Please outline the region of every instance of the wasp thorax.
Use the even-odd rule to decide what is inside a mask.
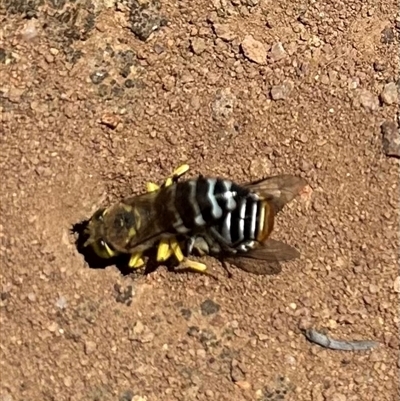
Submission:
[[[103,223],[104,227],[103,238],[111,247],[122,250],[126,245],[136,234],[137,222],[132,207],[124,204],[118,204],[107,210],[103,215]]]

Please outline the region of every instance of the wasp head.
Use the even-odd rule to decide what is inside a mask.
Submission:
[[[101,258],[107,259],[114,256],[114,252],[109,246],[105,240],[106,232],[106,228],[104,218],[104,214],[106,213],[106,209],[102,208],[97,210],[91,217],[85,230],[85,234],[89,237],[84,244],[84,247],[90,246],[96,254],[98,256]]]
[[[86,231],[88,238],[83,246],[91,246],[95,253],[102,258],[110,258],[116,256],[123,251],[128,243],[136,234],[136,220],[131,206],[123,204],[118,204],[108,209],[101,208],[95,212],[89,221]]]

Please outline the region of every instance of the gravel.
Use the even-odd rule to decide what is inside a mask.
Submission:
[[[390,401],[398,398],[398,220],[398,100],[391,103],[398,74],[398,36],[393,17],[398,8],[394,1],[344,1],[308,2],[306,7],[293,1],[269,2],[249,0],[181,2],[77,0],[73,2],[5,0],[2,10],[0,65],[0,164],[2,171],[0,214],[1,399],[8,400],[183,400]],[[272,276],[256,276],[229,265],[229,278],[220,262],[210,257],[201,258],[218,280],[202,275],[170,271],[163,265],[148,274],[123,270],[113,263],[90,265],[77,250],[71,226],[89,217],[93,211],[126,195],[143,192],[147,181],[160,183],[181,163],[189,163],[191,175],[222,176],[242,183],[285,172],[307,178],[311,190],[277,216],[272,236],[298,248],[302,255],[298,260],[282,264],[282,272]],[[298,327],[327,327],[336,339],[375,339],[381,346],[370,352],[343,352],[317,347],[305,339]],[[192,44],[205,44],[205,49],[196,55]]]

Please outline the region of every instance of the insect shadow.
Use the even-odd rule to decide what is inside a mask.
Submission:
[[[106,267],[115,265],[122,275],[125,276],[131,275],[136,273],[136,269],[132,269],[128,264],[130,257],[128,254],[122,254],[111,258],[105,259],[100,257],[96,254],[91,246],[84,247],[84,245],[89,236],[84,232],[88,224],[88,220],[84,220],[74,224],[70,230],[75,236],[75,245],[78,252],[83,256],[85,261],[91,269],[105,269]],[[168,271],[176,273],[184,273],[188,271],[188,269],[182,268],[176,269],[178,264],[170,259],[162,263],[156,261],[155,249],[150,249],[143,253],[143,256],[147,257],[147,261],[144,267],[137,270],[138,273],[147,275],[156,271],[158,267],[162,265],[167,267]]]

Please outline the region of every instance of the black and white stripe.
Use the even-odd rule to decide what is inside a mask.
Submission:
[[[174,226],[179,233],[186,233],[190,231],[212,226],[230,247],[235,247],[239,249],[250,246],[257,239],[257,235],[263,224],[263,206],[257,195],[242,187],[228,180],[200,177],[196,179],[177,183],[174,202],[176,219]]]
[[[256,194],[249,194],[248,196],[239,199],[237,208],[231,212],[227,213],[226,215],[217,227],[217,231],[221,235],[228,245],[235,248],[248,243],[256,241],[262,221],[262,205]]]

